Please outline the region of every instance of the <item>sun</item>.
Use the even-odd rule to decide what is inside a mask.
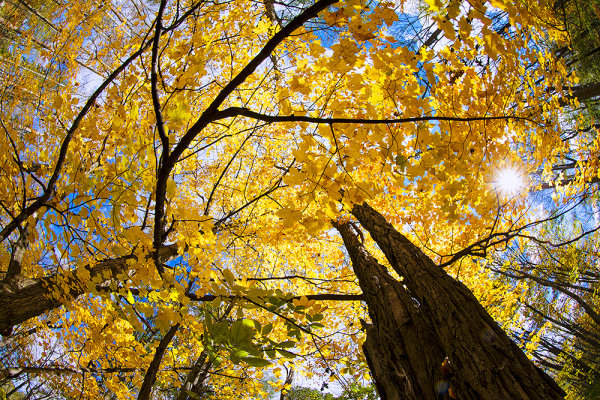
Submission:
[[[507,167],[498,171],[495,182],[494,182],[496,187],[502,194],[509,195],[514,195],[522,188],[523,184],[523,179],[521,174],[514,168]]]

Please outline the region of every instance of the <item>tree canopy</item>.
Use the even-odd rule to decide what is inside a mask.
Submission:
[[[364,0],[271,1],[146,0],[89,2],[55,0],[49,4],[22,0],[0,3],[2,15],[0,121],[0,260],[0,332],[3,336],[0,378],[6,390],[60,398],[265,398],[264,371],[281,376],[274,389],[288,388],[282,367],[296,365],[307,375],[321,373],[349,389],[369,377],[362,345],[369,316],[347,247],[334,226],[356,223],[351,210],[365,201],[445,271],[469,287],[500,323],[514,328],[524,315],[505,305],[521,301],[523,274],[544,287],[539,269],[495,268],[511,279],[496,279],[482,260],[520,240],[543,237],[536,228],[590,204],[598,177],[598,138],[592,115],[580,113],[580,102],[595,97],[593,81],[581,82],[561,48],[572,48],[565,13],[558,12],[554,2],[472,1],[381,2]],[[380,247],[357,227],[361,245],[388,267]],[[507,171],[522,180],[517,190],[504,186],[498,177]],[[535,202],[530,192],[551,192],[553,198]],[[596,229],[588,223],[576,236]],[[410,279],[390,270],[395,280]]]

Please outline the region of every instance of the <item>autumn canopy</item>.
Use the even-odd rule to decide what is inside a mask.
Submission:
[[[397,325],[408,315],[420,330],[415,339],[434,344],[421,378],[415,364],[398,374],[425,384],[421,398],[415,384],[411,399],[429,398],[428,390],[477,399],[479,389],[470,380],[493,380],[495,372],[465,361],[477,342],[523,366],[522,374],[548,385],[540,399],[562,398],[562,391],[512,344],[483,307],[502,325],[515,327],[523,317],[513,307],[522,288],[518,283],[494,279],[484,260],[519,239],[533,236],[539,221],[555,219],[548,209],[569,210],[597,178],[598,143],[594,130],[570,134],[590,122],[574,111],[591,96],[563,54],[571,41],[554,3],[500,0],[379,2],[363,0],[217,1],[192,0],[20,1],[2,3],[0,125],[0,331],[3,336],[0,371],[3,390],[62,398],[219,398],[265,398],[290,388],[290,371],[347,386],[379,379],[372,358],[376,345],[364,337]],[[450,392],[434,383],[445,356],[457,367]],[[382,322],[389,309],[377,302],[381,282],[389,280],[397,297],[386,297],[400,314]],[[533,207],[530,193],[545,190],[555,193],[544,209]],[[519,188],[504,191],[497,179],[508,170]],[[507,393],[526,393],[528,383],[504,380]],[[485,322],[486,327],[471,333],[468,321],[458,323],[465,315]],[[564,159],[587,160],[557,176]],[[453,289],[474,306],[452,307]],[[398,330],[410,354],[410,329]],[[485,378],[472,376],[469,368],[490,372]]]

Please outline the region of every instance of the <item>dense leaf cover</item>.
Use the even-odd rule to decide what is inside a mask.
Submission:
[[[532,208],[528,190],[552,188],[559,213],[574,207],[597,176],[598,141],[594,130],[572,135],[590,121],[577,116],[579,80],[555,50],[570,43],[552,2],[472,1],[379,2],[354,0],[282,1],[74,1],[46,6],[22,0],[22,18],[9,18],[4,3],[0,111],[0,260],[0,330],[4,337],[0,378],[39,396],[74,398],[266,398],[263,375],[268,370],[280,377],[284,366],[294,364],[307,375],[326,371],[345,386],[368,377],[360,345],[364,339],[360,320],[368,318],[340,236],[331,227],[331,220],[348,221],[352,205],[367,201],[447,271],[470,286],[497,319],[509,327],[519,323],[519,314],[506,305],[520,298],[513,281],[497,281],[477,260],[516,237],[526,237],[546,214]],[[518,172],[528,189],[508,194],[499,189],[495,176],[508,168]],[[554,173],[566,156],[581,160],[567,181]],[[381,254],[366,235],[363,240],[373,254]],[[278,391],[285,385],[284,376],[274,384]]]

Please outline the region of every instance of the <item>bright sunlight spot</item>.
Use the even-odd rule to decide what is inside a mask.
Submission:
[[[495,182],[495,186],[499,189],[500,192],[506,195],[511,195],[516,194],[523,185],[523,181],[521,176],[519,172],[514,169],[510,168],[505,168],[499,171]]]

